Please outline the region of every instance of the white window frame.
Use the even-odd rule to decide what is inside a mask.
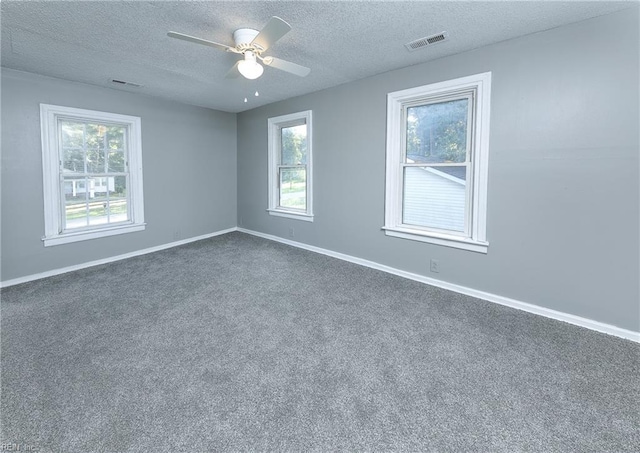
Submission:
[[[313,211],[313,202],[312,190],[313,186],[312,155],[312,111],[308,110],[291,114],[270,118],[268,120],[268,179],[269,203],[267,211],[271,215],[312,222],[314,218]],[[289,208],[279,207],[279,165],[281,149],[281,128],[297,124],[305,123],[307,127],[307,147],[306,170],[306,210],[300,210]]]
[[[139,117],[40,103],[41,137],[42,143],[43,183],[45,234],[42,239],[45,247],[145,230],[143,193],[141,123]],[[128,222],[109,225],[98,225],[77,231],[63,231],[63,213],[62,204],[63,196],[61,192],[60,175],[61,160],[58,133],[58,119],[70,119],[82,121],[94,121],[102,123],[113,123],[124,125],[128,132],[128,142],[127,171],[129,175],[128,199],[130,218]]]
[[[425,242],[483,253],[487,253],[489,244],[486,235],[488,163],[489,151],[491,71],[469,76],[389,93],[387,99],[386,187],[385,192],[385,224],[383,229],[388,236]],[[403,205],[404,154],[406,127],[404,119],[407,106],[421,105],[451,96],[462,96],[471,91],[475,92],[475,100],[470,105],[470,122],[468,126],[471,142],[471,155],[466,197],[469,223],[465,227],[466,232],[462,235],[432,228],[423,228],[403,223],[402,209]]]

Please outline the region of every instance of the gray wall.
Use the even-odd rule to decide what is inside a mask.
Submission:
[[[295,240],[413,272],[636,331],[640,330],[639,307],[639,77],[638,12],[636,8],[381,75],[238,114],[238,223],[245,228],[286,238],[290,227],[295,227]],[[493,72],[487,233],[490,244],[487,255],[389,237],[381,231],[384,219],[385,133],[386,93],[486,71]],[[309,223],[267,215],[267,117],[313,109],[314,145],[314,194],[315,222]],[[440,259],[440,274],[429,274],[429,259]]]
[[[118,255],[209,233],[236,226],[236,115],[128,93],[3,69],[1,85],[2,133],[2,216],[1,221],[2,281]],[[44,248],[41,238],[44,233],[44,219],[39,103],[45,103],[139,116],[142,122],[143,164],[145,215],[147,226],[145,231]]]

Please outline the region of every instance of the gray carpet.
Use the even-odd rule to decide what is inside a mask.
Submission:
[[[354,451],[551,451],[604,452],[640,451],[640,364],[640,345],[627,341],[432,287],[367,268],[240,233],[233,233],[168,250],[1,290],[2,443],[36,447],[38,452]]]

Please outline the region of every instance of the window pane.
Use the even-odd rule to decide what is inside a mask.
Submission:
[[[84,137],[84,124],[80,122],[74,122],[66,120],[59,120],[61,142],[63,148],[78,148],[82,149]]]
[[[403,223],[406,224],[460,232],[464,232],[465,223],[466,185],[466,166],[448,166],[446,167],[405,167],[404,176],[403,211]]]
[[[63,182],[63,188],[65,204],[65,230],[84,227],[88,226],[88,207],[86,198],[87,196],[87,183],[86,179],[72,178],[65,178]]]
[[[66,120],[59,120],[60,134],[62,144],[63,172],[86,172],[91,173],[118,172],[125,172],[126,127],[119,125],[107,125],[96,123],[85,123]],[[108,162],[109,168],[105,167]]]
[[[306,164],[307,158],[307,128],[306,124],[289,127],[283,127],[281,130],[281,165],[301,165]]]
[[[127,176],[88,176],[88,174],[97,174],[109,172],[125,172],[125,137],[126,127],[117,125],[109,125],[87,122],[86,123],[60,120],[63,162],[63,173],[75,172],[85,173],[85,177],[65,177],[62,184],[65,203],[65,230],[128,221]]]
[[[110,185],[109,198],[109,207],[110,223],[124,222],[129,220],[127,196],[127,178],[124,176],[117,176],[115,177],[111,177],[112,185]]]
[[[109,126],[107,129],[107,147],[111,150],[122,150],[125,148],[125,144],[124,140],[126,128],[121,126]]]
[[[306,168],[280,168],[280,181],[279,204],[281,207],[305,210],[306,208]]]
[[[89,224],[93,226],[96,225],[103,225],[109,223],[108,214],[108,209],[109,203],[105,196],[104,198],[103,196],[93,198],[89,202]]]
[[[125,164],[124,151],[112,150],[108,150],[108,172],[125,172]]]
[[[63,186],[65,201],[65,230],[83,227],[123,222],[128,220],[126,176],[103,176],[83,179],[65,178],[63,182]]]
[[[126,188],[126,177],[121,176],[117,177],[103,177],[91,179],[92,187],[91,198],[89,202],[89,225],[102,225],[127,221],[128,219],[127,211]]]
[[[63,148],[63,171],[66,172],[85,173],[84,160],[84,152],[82,147],[69,147],[67,148]]]
[[[406,163],[426,163],[465,162],[467,158],[467,125],[469,100],[464,99],[442,102],[407,108],[406,141]]]
[[[87,150],[86,156],[87,164],[87,172],[92,173],[103,173],[106,171],[105,164],[105,153],[103,148],[91,148]]]
[[[96,148],[103,149],[106,147],[105,138],[107,130],[107,126],[99,124],[93,123],[87,123],[86,126],[86,136],[85,134],[86,146],[89,148]]]

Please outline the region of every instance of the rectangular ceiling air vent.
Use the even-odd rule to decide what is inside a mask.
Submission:
[[[415,40],[404,45],[408,51],[414,51],[436,43],[442,42],[448,39],[448,34],[446,31],[433,35]]]
[[[142,87],[142,85],[136,83],[124,81],[116,79],[111,79],[111,82],[115,84],[127,86],[134,88],[138,88]]]

